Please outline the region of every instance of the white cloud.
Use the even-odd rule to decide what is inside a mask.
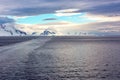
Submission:
[[[98,35],[97,34],[93,32],[103,33],[105,32],[105,33],[109,32],[110,33],[118,33],[116,34],[120,33],[120,31],[119,22],[97,22],[82,24],[69,22],[65,21],[60,21],[62,22],[54,22],[43,24],[29,25],[31,24],[27,25],[29,24],[16,25],[18,29],[19,28],[21,30],[22,30],[31,34],[33,32],[37,32],[41,33],[43,30],[48,29],[55,31],[57,34],[58,35],[65,35],[69,33],[72,34],[77,34],[75,33],[79,34],[80,32],[83,33],[88,33],[85,35],[92,35],[90,34],[94,35]],[[91,33],[92,32],[94,33]]]
[[[39,32],[39,33],[45,30],[46,29],[50,29],[56,32],[58,34],[56,35],[61,35],[67,32],[66,31],[66,30],[70,30],[74,27],[72,26],[76,26],[77,24],[69,22],[63,21],[59,22],[55,22],[43,24],[37,24],[33,25],[29,24],[16,24],[16,26],[17,28],[30,34],[33,32]]]
[[[24,19],[30,17],[28,16],[13,16],[12,18],[16,20],[19,19]]]
[[[55,15],[59,17],[62,16],[71,16],[81,14],[79,13],[56,13]]]
[[[120,21],[120,16],[110,16],[98,15],[87,14],[83,16],[82,17],[87,18],[91,20],[94,20],[98,22],[111,22],[109,21],[113,22],[116,21]],[[79,17],[81,18],[81,16]]]
[[[62,9],[64,10],[60,10],[54,11],[57,13],[70,13],[75,12],[80,10],[78,9]]]
[[[71,16],[80,14],[82,13],[77,12],[80,10],[78,9],[64,9],[62,10],[58,10],[54,12],[56,12],[55,15],[59,17],[62,16]]]

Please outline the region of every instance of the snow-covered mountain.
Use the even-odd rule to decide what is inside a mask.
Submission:
[[[56,33],[51,30],[46,30],[48,29],[45,30],[39,35],[44,36],[52,36],[56,34]]]
[[[34,32],[33,31],[32,36],[38,35],[36,36],[52,36],[56,34],[57,33],[53,31],[48,29],[46,29],[41,32]]]
[[[40,32],[33,32],[28,35],[32,36],[40,36]]]
[[[14,27],[8,26],[1,24],[0,25],[0,36],[23,36],[27,35],[27,33],[23,31],[19,30]]]
[[[33,32],[30,34],[29,34],[26,32],[18,29],[12,26],[8,26],[1,24],[0,25],[0,36],[27,36],[25,35],[34,36],[51,36],[56,35],[56,32],[52,30],[48,29],[46,29],[41,32]]]

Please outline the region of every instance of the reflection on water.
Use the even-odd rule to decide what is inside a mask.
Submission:
[[[70,42],[64,41],[52,41],[46,44],[42,49],[37,52],[37,55],[42,56],[39,61],[41,61],[38,63],[42,63],[40,66],[45,69],[40,70],[45,74],[48,75],[51,79],[55,79],[56,78],[58,80],[77,80],[81,79],[86,80],[120,80],[120,41],[108,41],[108,40],[106,41],[69,41]]]
[[[35,40],[28,42],[23,43],[16,45],[14,45],[4,49],[4,46],[0,53],[0,80],[120,80],[120,40],[84,40],[78,39],[74,40],[70,39],[53,39],[49,41],[48,40],[41,40],[37,39],[39,40]]]

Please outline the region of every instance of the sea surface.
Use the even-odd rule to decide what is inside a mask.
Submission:
[[[46,37],[44,38],[39,38],[19,43],[6,46],[1,46],[0,49],[0,80],[120,80],[120,38],[118,37],[110,37],[92,38],[88,37],[83,38],[67,37]]]

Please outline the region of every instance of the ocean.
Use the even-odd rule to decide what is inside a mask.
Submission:
[[[1,46],[0,49],[0,80],[120,80],[120,37],[100,37],[102,38],[90,37],[50,37],[48,38],[40,38],[20,43],[14,44],[7,46]]]

